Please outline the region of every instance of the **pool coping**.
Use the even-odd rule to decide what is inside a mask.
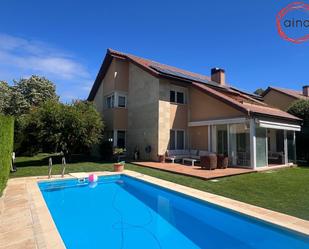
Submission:
[[[7,217],[8,221],[14,220],[13,215],[17,216],[19,212],[30,212],[31,224],[27,224],[23,227],[18,225],[18,230],[12,226],[8,231],[0,232],[0,249],[5,248],[25,248],[26,243],[32,243],[33,247],[29,246],[29,248],[50,248],[61,249],[66,248],[64,243],[59,233],[47,206],[37,183],[45,181],[51,181],[65,179],[74,179],[74,177],[66,174],[64,178],[58,176],[48,179],[45,177],[29,177],[9,179],[7,186],[0,200],[0,221]],[[183,194],[236,212],[265,222],[270,223],[289,230],[295,231],[304,235],[309,236],[309,221],[303,220],[299,218],[277,212],[217,195],[188,187],[133,171],[126,170],[120,173],[114,172],[93,172],[99,176],[115,175],[122,174]],[[15,205],[13,209],[7,210],[6,205],[12,201],[16,203],[19,199],[15,199],[11,195],[7,196],[7,193],[17,191],[15,186],[25,186],[25,191],[20,195],[15,198],[26,198],[27,202],[21,205]],[[20,233],[21,234],[25,233],[30,235],[26,236],[15,236]],[[4,225],[0,223],[0,228]]]

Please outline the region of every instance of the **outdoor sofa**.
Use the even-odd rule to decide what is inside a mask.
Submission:
[[[189,150],[168,150],[166,153],[165,160],[168,160],[175,164],[175,161],[182,161],[183,165],[186,161],[192,162],[191,163],[193,167],[196,162],[200,162],[202,168],[211,170],[216,168],[220,169],[224,169],[228,167],[229,158],[226,155],[213,153],[204,150],[200,150],[193,149]]]
[[[172,161],[173,164],[176,161],[191,161],[193,166],[195,162],[200,161],[201,156],[205,156],[209,154],[209,152],[207,151],[201,150],[192,149],[188,150],[169,150],[166,152],[166,156],[165,159],[168,160]]]

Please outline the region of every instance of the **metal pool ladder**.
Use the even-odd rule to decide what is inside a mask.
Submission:
[[[62,178],[63,178],[65,173],[66,163],[65,157],[62,157]]]
[[[48,174],[48,176],[49,180],[52,176],[52,169],[53,165],[52,161],[52,157],[49,158]],[[66,162],[65,157],[62,157],[62,173],[61,175],[63,179],[64,177],[66,166]]]
[[[52,174],[52,157],[49,158],[48,174],[48,178],[51,178]]]

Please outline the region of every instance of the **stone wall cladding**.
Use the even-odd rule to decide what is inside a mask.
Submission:
[[[188,137],[188,131],[187,127],[188,123],[188,109],[187,107],[189,102],[188,95],[188,90],[186,87],[182,87],[175,84],[171,81],[163,79],[160,80],[159,113],[159,148],[158,150],[159,154],[164,154],[168,148],[169,144],[170,133],[170,129],[174,129],[185,130],[185,146],[187,149],[189,140]],[[184,92],[185,96],[186,104],[180,104],[170,103],[170,92],[171,90]]]
[[[161,80],[160,81],[159,103],[159,139],[158,144],[159,142],[158,154],[163,155],[164,155],[167,149],[169,144],[170,122],[170,91],[170,85],[167,81]]]
[[[128,119],[127,142],[127,149],[130,157],[131,155],[132,157],[135,147],[138,147],[140,154],[140,158],[144,160],[157,160],[158,150],[158,130],[159,108],[159,80],[150,74],[131,63],[129,65],[129,78],[128,105]],[[151,153],[147,154],[145,151],[146,146],[151,146]]]

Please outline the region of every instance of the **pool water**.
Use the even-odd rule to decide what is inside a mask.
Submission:
[[[308,237],[286,230],[277,227],[217,206],[162,188],[128,176],[117,175],[100,177],[96,184],[75,180],[65,180],[50,182],[40,182],[39,186],[59,232],[65,244],[68,249],[94,248],[117,249],[179,249],[183,248],[190,249],[200,248],[211,249],[269,249],[298,249],[309,248],[309,241]]]

